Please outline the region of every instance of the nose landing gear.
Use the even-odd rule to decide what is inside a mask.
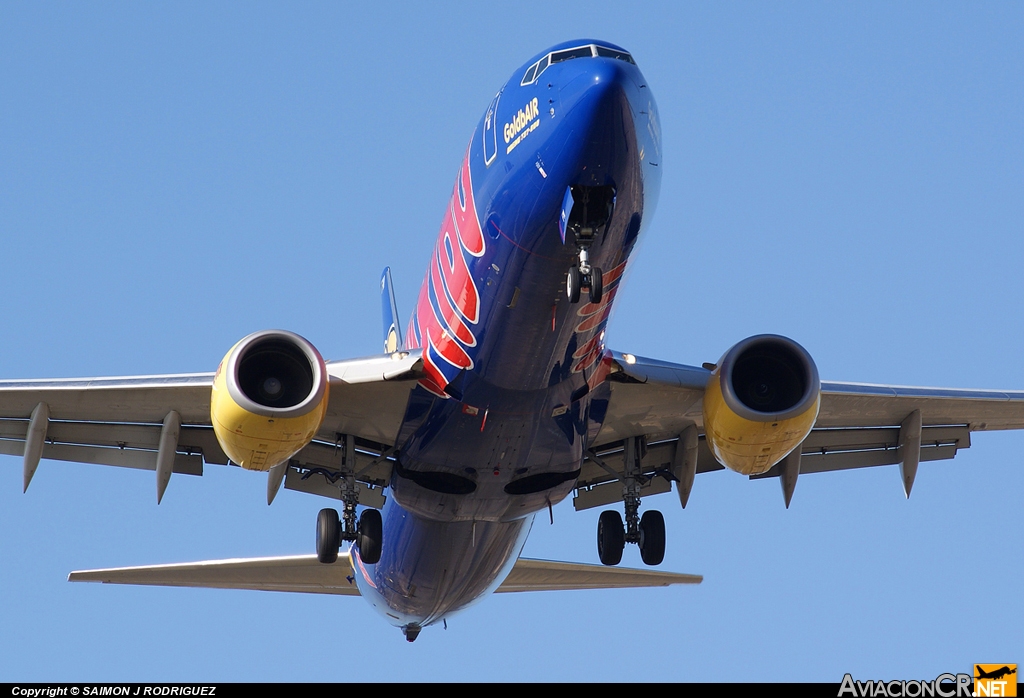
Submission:
[[[614,208],[615,190],[610,186],[570,186],[563,204],[563,241],[568,242],[570,237],[575,241],[576,257],[568,272],[566,287],[567,298],[572,303],[579,302],[582,288],[588,288],[590,302],[595,304],[600,302],[603,296],[603,278],[602,269],[590,265],[589,251],[602,229],[606,229]]]
[[[600,302],[603,296],[603,276],[601,268],[580,265],[570,267],[567,277],[566,288],[566,295],[570,303],[576,303],[580,301],[582,287],[588,288],[590,302],[596,304]]]
[[[588,287],[590,302],[596,304],[600,302],[603,296],[603,274],[601,268],[593,267],[589,264],[589,245],[585,246],[581,244],[578,251],[578,258],[576,264],[568,269],[566,288],[567,299],[572,303],[576,303],[580,301],[582,287]]]

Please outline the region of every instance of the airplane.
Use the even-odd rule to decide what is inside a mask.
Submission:
[[[988,672],[976,667],[976,679],[992,679],[997,680],[1009,675],[1016,673],[1016,668],[1011,669],[1011,667],[1003,665],[1001,668]]]
[[[230,349],[215,373],[121,378],[9,381],[0,384],[0,452],[23,457],[23,489],[27,490],[42,458],[154,470],[159,504],[174,473],[200,475],[205,465],[233,465],[267,474],[268,504],[282,487],[338,500],[342,511],[327,507],[317,516],[315,554],[72,572],[71,581],[272,590],[363,596],[409,640],[493,592],[699,584],[700,576],[618,568],[626,543],[637,545],[646,565],[661,563],[667,542],[663,516],[640,501],[674,489],[685,508],[697,474],[726,469],[754,479],[778,477],[788,507],[800,474],[896,464],[908,498],[921,462],[953,458],[975,431],[1024,428],[1024,392],[950,390],[821,381],[809,352],[791,339],[770,334],[742,339],[716,362],[690,367],[612,350],[605,342],[605,329],[631,255],[651,222],[661,187],[661,131],[655,98],[629,51],[604,41],[580,40],[559,44],[531,58],[513,73],[485,110],[465,153],[415,307],[403,332],[389,270],[381,278],[383,341],[380,356],[329,362],[303,337],[277,329],[248,335]],[[571,494],[576,510],[607,506],[597,525],[599,566],[519,558],[533,522]]]

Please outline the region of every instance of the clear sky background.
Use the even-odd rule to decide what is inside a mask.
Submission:
[[[646,4],[517,2],[462,4],[155,4],[0,3],[0,375],[9,379],[212,371],[232,343],[255,329],[284,328],[304,334],[330,359],[368,355],[380,348],[378,274],[392,265],[400,312],[408,318],[466,144],[493,94],[528,57],[559,41],[585,36],[610,40],[632,51],[661,107],[665,172],[659,211],[634,261],[607,335],[616,349],[689,364],[712,361],[748,335],[770,331],[795,338],[812,353],[824,379],[940,386],[1024,389],[1024,236],[1024,5],[1017,3]],[[669,539],[663,569],[706,575],[700,587],[629,591],[520,594],[490,598],[409,644],[359,599],[264,593],[68,584],[71,569],[313,552],[315,515],[327,500],[286,490],[267,508],[264,476],[210,465],[202,478],[175,476],[158,508],[153,473],[43,461],[27,495],[22,495],[20,458],[0,457],[0,681],[155,680],[811,680],[929,678],[979,662],[1024,662],[1022,593],[1024,433],[979,433],[955,461],[922,464],[912,497],[905,502],[896,467],[802,477],[788,512],[778,484],[723,472],[700,475],[685,513],[672,493],[643,502],[666,513]],[[576,514],[567,500],[535,525],[524,555],[596,563],[596,510]],[[641,566],[637,549],[629,547],[623,565]]]

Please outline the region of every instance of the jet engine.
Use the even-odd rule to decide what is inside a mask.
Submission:
[[[232,347],[220,364],[215,375],[211,398],[211,422],[220,445],[231,460],[246,469],[264,471],[289,459],[311,441],[321,425],[328,404],[329,384],[325,363],[318,351],[305,339],[291,332],[271,330],[251,334]]]
[[[816,365],[803,347],[788,338],[774,335],[757,335],[741,341],[723,356],[708,381],[703,402],[704,427],[708,445],[717,460],[730,469],[745,475],[763,474],[801,444],[814,426],[820,406],[820,382]]]

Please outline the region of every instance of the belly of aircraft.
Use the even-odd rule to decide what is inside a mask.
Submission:
[[[441,522],[424,519],[390,503],[385,512],[384,539],[395,544],[385,546],[380,561],[374,565],[364,565],[354,554],[357,582],[361,593],[390,623],[403,627],[411,625],[422,627],[449,617],[494,590],[507,575],[522,550],[533,521],[532,516],[509,522]]]

